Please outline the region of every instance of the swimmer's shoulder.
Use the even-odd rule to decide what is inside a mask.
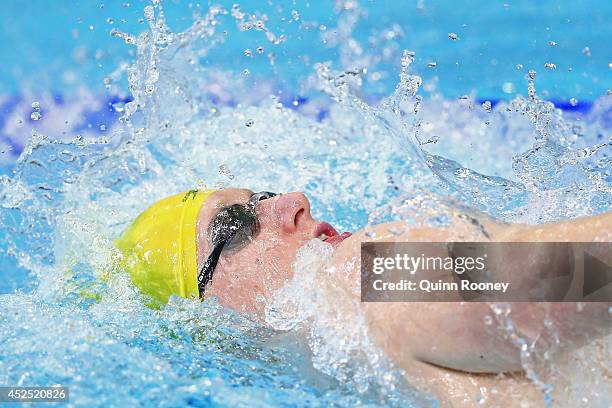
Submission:
[[[351,287],[359,282],[361,247],[361,243],[374,242],[438,242],[461,241],[479,242],[484,241],[496,241],[503,242],[510,229],[508,224],[502,223],[490,217],[478,214],[463,212],[457,212],[451,215],[451,221],[447,227],[436,227],[423,224],[416,225],[403,221],[395,221],[373,225],[369,225],[365,228],[355,233],[340,243],[333,253],[331,262],[333,267],[349,280]]]

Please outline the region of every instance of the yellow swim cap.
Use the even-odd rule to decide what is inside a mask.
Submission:
[[[216,190],[192,190],[165,198],[155,203],[138,216],[134,221],[115,242],[116,247],[120,250],[123,256],[122,267],[130,273],[133,283],[144,292],[163,304],[167,303],[168,299],[171,295],[197,299],[199,295],[197,276],[196,224],[201,204]]]

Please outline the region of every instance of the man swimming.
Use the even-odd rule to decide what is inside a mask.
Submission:
[[[222,305],[263,320],[267,302],[291,277],[298,250],[311,240],[320,239],[333,247],[332,262],[337,286],[347,298],[355,301],[366,319],[371,336],[379,347],[403,370],[408,381],[436,396],[442,406],[475,406],[476,396],[486,395],[487,406],[543,406],[542,394],[522,373],[520,350],[514,342],[482,321],[492,313],[488,304],[475,302],[360,303],[360,251],[362,242],[435,242],[458,241],[527,242],[539,241],[562,242],[612,241],[612,214],[541,225],[506,224],[484,216],[474,217],[460,211],[452,215],[452,226],[446,228],[410,227],[404,222],[393,222],[376,225],[365,231],[339,234],[330,224],[312,219],[309,200],[301,193],[278,194],[240,189],[223,189],[182,193],[162,200],[144,211],[115,243],[123,255],[123,267],[130,272],[133,282],[156,304],[164,304],[172,295],[196,299],[216,297]],[[578,307],[576,303],[512,303],[513,324],[532,341],[545,334],[541,326],[553,327],[564,348],[579,347],[594,338],[609,333],[611,320],[607,303],[584,303]],[[538,271],[522,270],[516,274],[530,274]]]

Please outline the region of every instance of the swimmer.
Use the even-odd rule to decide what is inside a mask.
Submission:
[[[355,300],[366,319],[372,339],[404,372],[408,382],[435,396],[442,406],[463,407],[475,406],[478,396],[486,396],[486,406],[544,406],[542,394],[522,372],[520,351],[509,337],[482,321],[493,312],[487,303],[451,302],[360,303],[360,243],[369,241],[408,242],[442,242],[452,240],[506,242],[573,242],[612,241],[612,213],[543,225],[506,224],[483,215],[473,216],[460,211],[453,215],[453,227],[437,228],[424,226],[407,228],[405,222],[391,222],[373,226],[367,231],[338,233],[330,224],[313,219],[307,197],[299,192],[279,194],[238,189],[184,192],[159,201],[140,215],[115,243],[122,253],[123,267],[130,272],[133,282],[157,304],[165,304],[171,295],[197,299],[216,297],[221,305],[263,320],[266,301],[292,277],[292,267],[297,251],[312,239],[321,239],[333,247],[331,262],[336,269],[337,284],[349,298]],[[542,336],[545,317],[567,349],[577,348],[611,331],[610,303],[586,303],[578,307],[576,303],[525,303],[512,303],[511,320],[521,334]],[[516,274],[533,274],[539,271],[521,270]]]

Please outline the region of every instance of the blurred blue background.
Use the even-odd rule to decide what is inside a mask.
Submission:
[[[479,98],[502,98],[524,90],[524,75],[528,69],[537,69],[539,90],[546,91],[551,98],[561,100],[590,100],[605,93],[612,85],[612,51],[612,2],[595,0],[575,1],[444,1],[424,0],[396,2],[370,0],[359,3],[363,15],[359,22],[356,38],[366,45],[376,31],[380,32],[396,24],[404,34],[397,40],[401,47],[416,51],[416,69],[425,79],[438,76],[438,91],[448,97],[455,97],[475,91]],[[148,2],[140,0],[88,1],[71,0],[58,2],[6,0],[0,17],[0,93],[20,93],[24,90],[38,92],[49,90],[58,93],[70,92],[82,84],[95,92],[104,93],[103,77],[116,69],[122,61],[130,60],[133,49],[108,33],[114,28],[134,34],[146,29],[142,10]],[[332,1],[313,0],[290,2],[247,2],[240,5],[244,11],[266,13],[270,30],[287,35],[287,41],[277,48],[276,64],[291,67],[276,74],[287,82],[310,72],[313,64],[319,60],[338,59],[337,50],[326,48],[320,37],[322,24],[330,29],[336,25],[338,17]],[[192,24],[194,12],[204,13],[208,6],[203,1],[198,8],[196,2],[171,0],[163,2],[169,26],[177,33]],[[245,48],[258,46],[252,31],[250,42],[230,37],[213,63],[220,68],[241,70],[249,63],[243,54]],[[290,23],[292,10],[299,12],[299,21]],[[384,86],[389,87],[395,83],[395,77],[390,77]],[[218,2],[230,10],[234,2]],[[267,66],[267,58],[251,59]],[[449,33],[457,33],[458,41],[449,40]],[[546,63],[556,64],[556,69],[544,69]],[[428,68],[428,62],[436,62],[436,68]]]
[[[526,92],[525,74],[531,69],[537,70],[536,87],[539,95],[566,110],[588,111],[593,101],[612,89],[612,2],[595,0],[575,1],[444,1],[436,0],[336,2],[322,0],[247,2],[240,5],[240,10],[256,15],[276,37],[285,39],[277,44],[269,41],[261,30],[240,31],[230,14],[234,2],[199,3],[192,1],[167,0],[162,3],[169,28],[176,33],[186,30],[215,3],[229,11],[223,18],[223,45],[214,47],[199,63],[211,68],[241,73],[248,69],[254,82],[267,80],[285,98],[307,98],[309,90],[304,85],[316,62],[330,62],[335,70],[368,66],[364,96],[375,99],[392,92],[397,82],[402,48],[415,51],[416,58],[411,70],[423,77],[424,85],[419,92],[426,97],[436,94],[450,99],[468,95],[479,101],[509,99]],[[0,174],[9,170],[34,129],[54,138],[73,136],[83,131],[103,132],[121,115],[110,106],[115,102],[130,99],[124,68],[135,59],[136,48],[111,35],[113,29],[136,35],[147,30],[143,9],[150,1],[138,0],[87,1],[69,0],[60,2],[7,0],[3,2],[0,17],[0,150]],[[40,120],[32,119],[32,102],[40,102]]]

